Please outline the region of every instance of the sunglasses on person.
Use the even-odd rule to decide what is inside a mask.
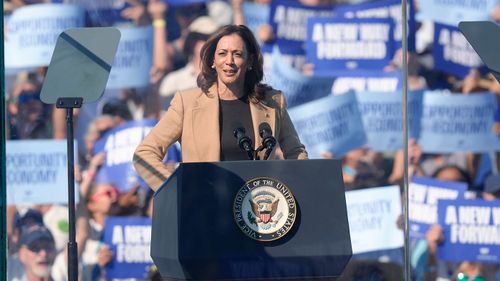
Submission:
[[[462,273],[458,273],[457,276],[457,281],[486,281],[486,278],[480,275],[469,276],[469,275]]]
[[[102,190],[95,193],[90,197],[90,200],[93,201],[97,200],[98,198],[102,196],[106,196],[110,198],[116,198],[118,194],[118,191],[115,189],[108,189],[106,190]]]
[[[49,252],[54,251],[55,247],[54,243],[51,241],[44,239],[42,240],[36,241],[27,245],[27,248],[32,252],[38,253],[42,250],[44,250],[47,252]]]
[[[18,97],[17,99],[19,104],[24,104],[29,102],[30,101],[40,101],[40,93],[36,91],[23,91]]]

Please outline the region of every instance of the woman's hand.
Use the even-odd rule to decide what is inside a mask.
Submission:
[[[150,15],[153,21],[156,20],[163,20],[168,7],[166,3],[164,1],[154,0],[150,0],[148,3],[147,8],[148,12]]]
[[[137,186],[124,193],[123,193],[119,196],[118,203],[121,208],[129,208],[133,207],[138,206],[139,202],[139,198],[138,191],[140,187],[138,184]]]
[[[265,43],[268,42],[269,42],[274,39],[274,36],[272,28],[269,24],[263,24],[257,28],[257,37],[260,41]]]
[[[98,263],[99,267],[103,268],[104,267],[111,261],[113,257],[113,253],[110,249],[108,245],[103,245],[99,250],[98,255],[97,253]]]
[[[444,240],[444,236],[443,231],[440,225],[436,224],[433,224],[429,229],[426,234],[426,239],[428,243],[429,252],[432,254],[436,254],[437,245],[443,242]]]

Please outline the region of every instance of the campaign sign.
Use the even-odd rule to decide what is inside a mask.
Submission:
[[[336,157],[340,157],[352,149],[358,148],[366,143],[366,137],[355,94],[351,92],[343,95],[335,96],[331,95],[296,107],[289,110],[290,116],[294,124],[301,141],[307,148],[310,158],[321,158],[322,153],[327,152],[333,153]]]
[[[463,1],[455,0],[419,0],[419,11],[416,18],[420,21],[429,20],[438,23],[448,24],[450,25],[457,26],[460,21],[482,21],[490,19],[490,14],[494,9],[498,2],[498,0],[483,0],[479,1],[467,0]]]
[[[476,152],[486,152],[494,150],[499,147],[499,140],[492,130],[494,125],[494,115],[497,103],[494,94],[490,93],[476,93],[469,95],[443,93],[438,91],[430,92],[425,93],[423,100],[423,104],[421,124],[421,129],[419,142],[424,152],[433,153]]]
[[[367,19],[371,18],[390,19],[394,22],[394,27],[393,38],[396,44],[395,49],[402,48],[402,15],[401,0],[377,0],[366,3],[352,4],[342,5],[336,8],[336,16],[351,19]],[[407,6],[408,14],[407,12],[408,30],[408,47],[409,51],[415,51],[415,37],[416,29],[415,14],[413,5],[413,1],[409,1]]]
[[[196,4],[205,3],[208,1],[206,0],[162,0],[165,2],[170,5],[175,6],[179,6]]]
[[[308,18],[314,18],[326,16],[329,17],[334,16],[333,6],[311,6],[301,5],[298,1],[276,0],[271,2],[269,22],[273,30],[274,36],[281,52],[289,54],[293,52],[298,53],[304,53],[304,44],[307,38],[307,22]]]
[[[68,196],[68,191],[67,148],[66,144],[66,140],[8,140],[6,143],[6,153],[5,162],[6,166],[7,204],[67,204]]]
[[[351,241],[353,254],[390,249],[399,248],[404,245],[402,230],[398,229],[396,223],[398,218],[401,214],[401,204],[399,186],[387,186],[385,187],[370,188],[359,190],[349,191],[345,193]]]
[[[87,13],[88,19],[88,25],[95,27],[103,27],[114,26],[118,24],[122,24],[127,21],[129,24],[133,24],[131,19],[129,19],[122,17],[122,12],[126,9],[133,6],[126,0],[101,0],[97,1],[81,0],[58,0],[66,3],[79,5],[85,8]]]
[[[375,151],[395,151],[403,148],[403,136],[402,138],[403,122],[402,106],[403,104],[401,92],[356,92],[359,108],[363,121],[364,127],[367,137],[367,143],[370,148]],[[422,92],[411,92],[408,96],[409,137],[418,138],[419,125],[422,105]]]
[[[85,10],[76,5],[58,4],[37,4],[33,5],[28,5],[15,10],[6,23],[5,30],[5,68],[24,68],[44,66],[48,66],[50,62],[55,46],[57,38],[61,32],[67,29],[84,26]]]
[[[266,4],[262,4],[251,2],[243,2],[242,7],[243,13],[245,20],[245,25],[255,34],[257,34],[257,30],[259,26],[269,23],[270,6]]]
[[[126,0],[101,0],[97,1],[81,0],[61,0],[62,2],[77,5],[83,6],[87,11],[92,10],[104,10],[113,9],[117,10],[122,9],[129,6],[128,2],[130,1]],[[51,1],[54,2],[53,0]]]
[[[445,240],[438,248],[438,257],[443,260],[459,262],[464,261],[473,261],[483,263],[500,263],[500,200],[489,201],[481,200],[463,200],[443,200],[438,203],[439,223],[443,229]]]
[[[382,69],[389,64],[394,55],[394,42],[392,37],[393,23],[390,19],[360,19],[356,20],[332,17],[313,18],[308,21],[308,30],[306,58],[308,63],[314,64],[314,74],[324,76],[335,75],[338,70],[344,71],[358,69]]]
[[[409,235],[413,238],[425,238],[426,233],[431,225],[438,223],[438,201],[445,199],[463,199],[465,191],[467,190],[467,184],[462,182],[442,181],[433,178],[419,177],[413,177],[409,187]]]
[[[400,71],[383,72],[377,71],[367,71],[360,70],[356,71],[338,72],[332,86],[332,94],[336,95],[345,93],[350,91],[361,92],[394,92],[399,91],[402,87],[402,77]]]
[[[96,183],[111,183],[117,187],[121,192],[126,192],[141,183],[132,163],[133,155],[135,150],[156,123],[158,122],[153,119],[145,119],[147,120],[130,121],[111,130],[95,143],[94,153],[106,152],[105,162],[99,170],[96,177]]]
[[[130,87],[143,87],[149,85],[149,74],[152,63],[153,36],[152,29],[149,25],[148,27],[130,28],[120,28],[121,38],[108,80],[107,89],[118,89]]]
[[[143,217],[108,217],[105,222],[104,235],[104,243],[108,245],[113,253],[113,259],[106,265],[106,280],[112,280],[116,278],[135,278],[146,279],[147,275],[148,269],[153,263],[150,253],[151,233],[151,219]]]
[[[434,68],[457,76],[460,78],[464,78],[472,68],[479,68],[484,65],[481,59],[457,27],[435,23],[434,26],[434,38],[432,50],[434,63]]]
[[[333,78],[309,76],[304,75],[287,64],[281,61],[281,56],[275,47],[274,47],[272,58],[272,73],[270,77],[267,77],[268,83],[274,88],[283,92],[286,98],[287,104],[289,108],[323,97],[330,95]]]

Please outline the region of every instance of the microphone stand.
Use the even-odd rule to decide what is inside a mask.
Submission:
[[[268,160],[269,157],[274,147],[274,145],[269,145],[271,146],[265,147],[264,145],[260,145],[255,151],[256,159],[254,160],[260,160],[258,153],[265,149],[266,149],[264,156],[262,160]]]
[[[264,160],[268,160],[269,157],[274,147],[275,146],[272,146],[267,148],[265,153],[263,161]]]
[[[252,143],[251,139],[246,136],[244,128],[239,127],[239,128],[234,129],[233,134],[236,139],[237,139],[237,143],[241,150],[246,151],[248,156],[250,160],[260,160],[259,154],[262,150],[266,149],[263,160],[267,160],[276,144],[276,139],[272,135],[267,129],[260,130],[260,135],[262,139],[262,143],[255,151],[252,147]]]
[[[258,153],[265,149],[266,149],[264,156],[262,160],[268,160],[269,157],[275,145],[275,143],[271,144],[266,145],[268,146],[264,146],[264,144],[260,145],[255,151],[255,157],[257,157],[253,160],[260,160]]]
[[[256,160],[255,157],[258,157],[256,153],[256,151],[251,148],[248,150],[246,150],[247,154],[248,154],[249,160]]]
[[[237,144],[240,148],[242,150],[246,151],[249,158],[249,160],[256,160],[257,154],[257,153],[252,147],[252,143],[251,139],[247,136],[245,134],[245,129],[241,127],[234,129],[233,134],[234,136],[237,140]]]
[[[269,157],[276,144],[276,139],[272,136],[272,131],[269,124],[265,122],[264,122],[259,125],[259,134],[262,139],[262,141],[261,145],[257,150],[258,153],[264,149],[266,149],[263,160],[268,160]]]

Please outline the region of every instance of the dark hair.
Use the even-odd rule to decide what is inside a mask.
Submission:
[[[445,165],[438,168],[432,175],[433,178],[438,178],[440,174],[441,173],[446,170],[450,169],[455,170],[460,174],[460,178],[459,181],[467,183],[468,187],[470,187],[473,182],[472,183],[472,179],[469,173],[463,169],[456,165],[450,164],[449,165]]]
[[[185,57],[189,59],[193,56],[195,47],[197,42],[200,41],[207,41],[209,37],[209,35],[200,33],[198,32],[190,32],[186,37],[183,49],[183,53]]]
[[[107,101],[104,105],[102,109],[102,115],[108,115],[121,117],[123,119],[128,121],[133,119],[132,115],[125,101],[118,98],[111,98],[111,99]]]
[[[217,81],[217,75],[216,70],[211,67],[214,61],[214,56],[218,42],[221,38],[232,34],[236,34],[242,38],[245,43],[248,54],[248,58],[251,63],[251,71],[247,71],[245,75],[244,86],[244,91],[254,103],[263,100],[265,95],[265,91],[271,88],[261,82],[263,78],[263,57],[258,43],[250,29],[243,25],[228,25],[224,26],[211,36],[204,45],[201,51],[201,71],[197,79],[197,83],[204,93],[208,93],[208,89]]]
[[[30,226],[28,225],[38,224],[42,225],[44,224],[42,215],[38,210],[32,209],[28,209],[25,214],[21,216],[17,212],[15,219],[14,227],[20,229],[24,226]]]

